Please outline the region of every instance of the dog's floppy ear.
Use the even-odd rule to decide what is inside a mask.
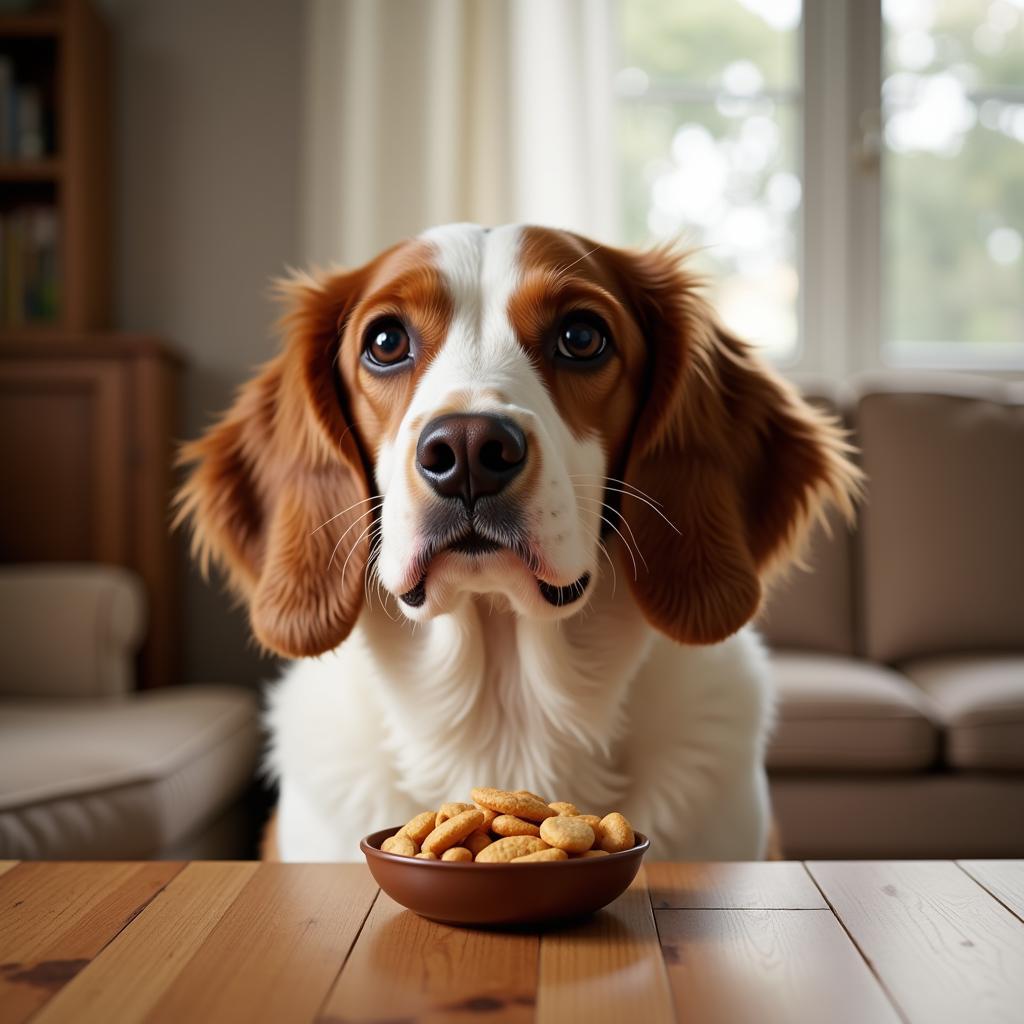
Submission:
[[[253,635],[266,649],[290,657],[316,655],[337,646],[350,632],[360,611],[369,543],[363,528],[373,516],[348,527],[358,515],[370,508],[368,477],[349,418],[336,360],[341,328],[362,287],[360,271],[321,278],[299,277],[280,286],[291,306],[284,319],[285,341],[282,351],[241,389],[231,409],[203,437],[183,447],[181,461],[192,469],[178,496],[177,523],[190,522],[193,552],[205,573],[213,560],[225,570],[230,587],[248,604]],[[342,518],[345,529],[316,528],[356,502],[354,515]]]
[[[717,643],[744,625],[758,611],[765,577],[797,556],[810,526],[831,500],[850,517],[861,475],[849,460],[843,433],[835,422],[806,403],[747,346],[722,328],[673,253],[665,249],[627,256],[626,274],[648,348],[648,391],[634,431],[624,479],[661,505],[660,510],[633,496],[623,496],[622,509],[648,565],[631,582],[635,597],[651,624],[676,641],[697,644]]]

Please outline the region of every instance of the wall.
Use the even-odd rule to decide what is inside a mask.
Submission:
[[[282,0],[108,0],[104,7],[112,29],[116,59],[117,273],[119,327],[160,334],[186,356],[183,436],[193,437],[228,403],[235,388],[275,347],[271,324],[277,312],[268,298],[268,280],[298,258],[299,168],[305,3]],[[185,589],[185,681],[239,682],[254,685],[274,672],[274,663],[259,656],[249,640],[245,618],[215,581],[206,584],[190,568]]]

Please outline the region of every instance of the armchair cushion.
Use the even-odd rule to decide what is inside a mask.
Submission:
[[[0,694],[42,697],[98,697],[125,694],[134,688],[134,657],[145,632],[146,606],[142,583],[134,573],[118,567],[88,564],[27,564],[0,568]]]
[[[4,700],[0,705],[0,859],[149,858],[182,841],[216,817],[247,787],[256,769],[260,740],[256,694],[235,687],[184,686],[151,691],[114,700]]]

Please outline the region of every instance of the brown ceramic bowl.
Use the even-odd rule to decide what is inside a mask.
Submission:
[[[449,924],[494,926],[539,924],[578,917],[599,910],[624,892],[637,873],[650,841],[638,832],[634,848],[603,857],[522,864],[486,864],[430,861],[381,852],[381,843],[399,830],[398,826],[376,832],[363,839],[360,845],[372,874],[381,889],[400,904],[424,917]]]

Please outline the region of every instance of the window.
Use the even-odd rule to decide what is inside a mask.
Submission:
[[[619,221],[623,240],[632,245],[675,236],[694,248],[713,285],[712,298],[726,323],[778,362],[837,375],[896,362],[920,365],[1024,366],[1024,0],[696,0],[616,0],[619,49],[616,75]]]
[[[620,6],[620,69],[616,76],[623,236],[630,245],[673,236],[699,251],[699,263],[707,270],[718,309],[727,325],[783,360],[796,354],[798,342],[801,83],[799,0],[689,0],[675,4],[657,0],[626,0]]]
[[[883,4],[883,162],[882,167],[883,335],[889,357],[896,361],[1002,361],[1024,346],[1024,3],[1003,0],[888,0]]]

